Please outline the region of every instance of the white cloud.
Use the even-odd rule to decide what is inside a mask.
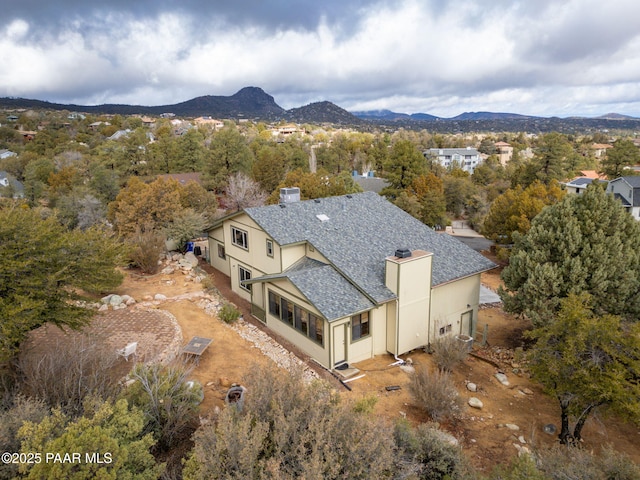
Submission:
[[[259,86],[272,95],[281,106],[289,108],[324,99],[350,109],[387,108],[391,110],[453,116],[465,111],[485,110],[544,115],[601,114],[616,109],[622,113],[640,114],[640,36],[636,26],[640,4],[634,0],[572,0],[558,1],[492,0],[407,0],[400,2],[359,2],[339,19],[339,2],[327,2],[327,16],[315,8],[315,19],[273,12],[266,23],[260,24],[255,16],[234,24],[229,20],[243,16],[240,5],[236,13],[226,4],[225,16],[216,16],[213,8],[161,10],[161,3],[147,15],[125,9],[109,11],[106,3],[100,11],[80,10],[79,4],[56,20],[57,29],[43,29],[34,19],[19,17],[8,23],[0,39],[0,61],[5,69],[0,74],[0,95],[15,95],[74,103],[129,103],[149,105],[175,103],[200,95],[231,95],[244,86]]]

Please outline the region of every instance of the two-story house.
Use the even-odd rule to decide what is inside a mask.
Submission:
[[[640,176],[625,176],[609,181],[607,188],[607,192],[613,194],[622,204],[625,208],[636,220],[640,220]]]
[[[251,303],[252,314],[272,330],[288,340],[322,365],[330,369],[345,362],[358,362],[387,352],[396,356],[427,345],[443,335],[474,335],[477,318],[481,273],[496,266],[491,262],[450,235],[437,233],[376,193],[371,192],[301,201],[298,188],[282,189],[280,204],[246,209],[220,219],[207,231],[211,265],[230,277],[232,289]]]
[[[428,150],[422,153],[429,160],[434,160],[444,167],[449,168],[458,167],[467,172],[473,174],[475,169],[482,161],[480,154],[475,148],[469,147],[464,148],[444,148],[440,149],[434,148]]]
[[[500,164],[504,167],[511,161],[513,157],[513,153],[514,149],[509,143],[500,141],[493,143],[496,149]]]

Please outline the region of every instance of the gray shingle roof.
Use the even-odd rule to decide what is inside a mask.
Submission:
[[[593,178],[581,177],[577,177],[572,180],[565,185],[570,186],[585,186],[589,185],[593,182]]]
[[[375,304],[366,297],[351,284],[330,265],[308,258],[303,258],[288,269],[281,273],[254,278],[249,283],[254,283],[286,278],[313,304],[326,319],[331,321],[373,308]]]
[[[434,253],[432,279],[433,287],[492,268],[496,265],[452,236],[437,233],[399,208],[372,191],[358,194],[261,207],[249,208],[244,211],[281,246],[309,241],[332,264],[339,273],[345,276],[363,292],[379,304],[397,297],[385,286],[385,258],[394,254],[397,248],[419,249]],[[316,215],[326,215],[329,220],[321,221]],[[320,281],[310,280],[316,288],[320,288]]]
[[[619,177],[625,180],[632,188],[640,188],[640,176],[635,175],[637,176],[629,176]]]

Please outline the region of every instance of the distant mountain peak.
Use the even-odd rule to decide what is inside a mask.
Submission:
[[[302,123],[331,123],[349,125],[356,125],[364,123],[364,121],[346,110],[329,101],[318,101],[299,108],[294,108],[287,111],[287,117],[290,121]]]

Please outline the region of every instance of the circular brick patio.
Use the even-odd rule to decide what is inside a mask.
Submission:
[[[119,309],[96,314],[90,325],[77,332],[69,329],[63,330],[51,324],[47,324],[31,332],[21,348],[23,355],[43,355],[72,345],[76,346],[80,344],[103,346],[114,352],[132,342],[138,342],[136,356],[138,361],[167,363],[177,356],[180,351],[183,340],[181,330],[175,317],[169,312],[158,309]]]

